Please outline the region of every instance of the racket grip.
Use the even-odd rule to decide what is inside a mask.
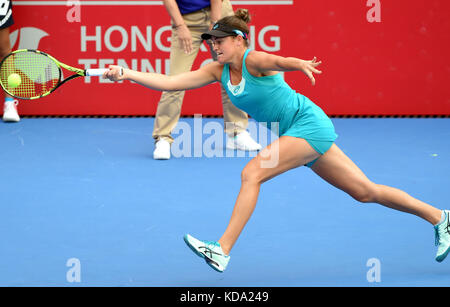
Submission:
[[[109,70],[110,69],[87,69],[85,73],[86,76],[102,76],[105,72]],[[122,77],[123,73],[123,68],[121,68],[120,74]]]
[[[85,76],[102,76],[105,72],[109,70],[110,69],[87,69],[85,74],[87,75]]]

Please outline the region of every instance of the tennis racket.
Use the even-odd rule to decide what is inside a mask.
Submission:
[[[70,66],[59,61],[50,55],[41,51],[30,49],[21,49],[8,54],[0,63],[0,84],[4,91],[10,95],[19,99],[36,99],[44,97],[52,93],[59,87],[68,81],[79,77],[88,76],[100,76],[109,69],[88,69],[84,70]],[[74,73],[74,74],[62,80],[63,75],[62,68]],[[16,82],[8,82],[8,79],[12,74]]]

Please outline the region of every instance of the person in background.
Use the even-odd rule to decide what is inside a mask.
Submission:
[[[2,59],[11,52],[11,46],[9,36],[10,32],[9,27],[14,24],[12,13],[12,4],[10,0],[8,1],[2,1],[0,8],[0,59]],[[20,118],[17,109],[18,101],[13,98],[9,94],[5,93],[5,96],[3,112],[3,116],[2,118],[4,122],[19,122]]]
[[[225,16],[229,16],[234,14],[232,7],[229,0],[163,0],[164,4],[172,22],[172,29],[170,59],[170,75],[176,75],[190,71],[203,41],[201,37],[202,33],[208,31],[216,21]],[[154,125],[153,137],[156,142],[153,154],[154,159],[161,160],[170,159],[170,147],[173,140],[171,133],[179,120],[185,91],[164,91],[158,104]],[[231,102],[225,90],[221,87],[225,133],[228,137],[226,145],[227,149],[234,149],[250,151],[261,150],[261,145],[254,141],[246,130],[248,123],[248,118],[247,114],[234,106]],[[215,61],[217,56],[210,47],[212,56]]]

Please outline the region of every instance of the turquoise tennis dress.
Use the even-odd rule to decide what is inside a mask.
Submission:
[[[274,123],[278,124],[278,130],[279,136],[291,136],[305,139],[318,153],[323,154],[330,148],[337,137],[334,127],[331,121],[321,108],[316,105],[306,97],[296,92],[287,84],[279,73],[275,75],[259,77],[255,77],[247,71],[245,63],[248,54],[251,50],[247,49],[245,53],[242,68],[242,77],[241,82],[237,85],[231,85],[229,65],[225,63],[221,77],[221,81],[223,86],[226,90],[233,104],[240,109],[246,112],[257,121],[261,123],[266,123],[268,128],[274,128]],[[316,161],[312,161],[306,166],[310,166]]]

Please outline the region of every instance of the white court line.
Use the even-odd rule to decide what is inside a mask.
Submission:
[[[139,5],[144,6],[163,6],[163,1],[154,1],[78,1],[80,5],[89,6],[87,5],[108,6],[135,6]],[[13,3],[14,6],[73,6],[76,1],[25,1],[15,0]],[[293,5],[293,0],[235,0],[230,2],[234,5]]]

